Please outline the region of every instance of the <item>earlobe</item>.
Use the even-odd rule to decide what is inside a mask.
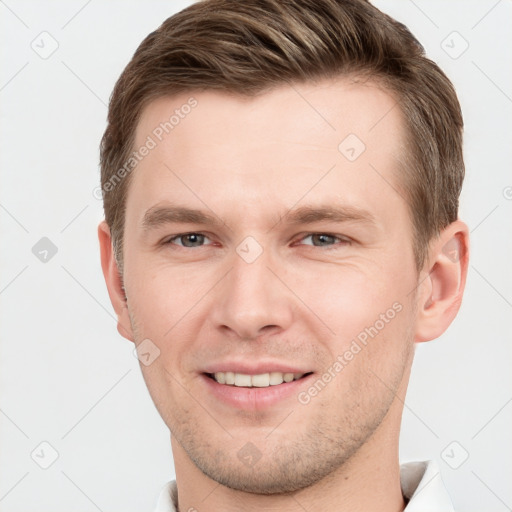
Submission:
[[[442,231],[438,238],[431,243],[426,270],[427,275],[422,284],[418,296],[418,313],[415,337],[416,342],[428,341],[439,337],[448,327],[455,317],[461,305],[467,275],[469,256],[469,232],[466,224],[457,220]]]
[[[110,299],[118,319],[117,327],[118,331],[122,336],[130,341],[134,342],[134,339],[127,307],[126,298],[121,277],[119,271],[117,263],[115,259],[109,227],[104,220],[98,225],[98,235],[100,248],[101,262],[102,269]]]

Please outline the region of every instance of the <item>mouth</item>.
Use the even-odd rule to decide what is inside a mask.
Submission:
[[[293,373],[271,372],[254,375],[226,371],[226,372],[205,373],[205,375],[219,384],[233,387],[248,388],[265,388],[273,386],[277,386],[295,381],[300,380],[312,374],[314,372],[300,373]]]
[[[222,409],[223,413],[231,414],[234,410],[239,411],[262,412],[277,411],[286,404],[292,404],[302,389],[310,385],[315,376],[314,372],[298,373],[298,368],[289,367],[275,368],[276,364],[272,364],[267,367],[262,364],[253,369],[243,368],[243,364],[239,364],[246,373],[226,370],[235,370],[231,362],[225,371],[217,371],[224,368],[208,368],[211,372],[203,372],[201,375],[207,395],[213,400],[214,407],[224,407],[228,405],[228,409]],[[293,373],[289,370],[295,370]]]

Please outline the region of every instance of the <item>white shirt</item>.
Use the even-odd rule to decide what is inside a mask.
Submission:
[[[427,461],[423,462],[410,462],[401,464],[400,469],[401,486],[403,494],[409,501],[403,512],[454,512],[453,505],[441,479],[440,471],[435,461]],[[178,502],[176,481],[174,480],[167,483],[162,489],[159,496],[157,506],[154,512],[177,512]]]

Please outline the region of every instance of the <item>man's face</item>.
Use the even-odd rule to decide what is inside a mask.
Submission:
[[[145,341],[149,354],[160,354],[150,365],[140,364],[151,395],[177,446],[208,476],[229,487],[265,494],[307,487],[340,466],[392,420],[396,424],[397,390],[403,390],[411,363],[415,320],[415,288],[418,280],[412,247],[412,224],[406,202],[399,191],[398,166],[404,135],[404,123],[392,97],[374,85],[344,81],[280,88],[252,100],[210,91],[155,100],[145,109],[136,132],[135,149],[149,142],[148,135],[156,144],[134,169],[127,200],[124,248],[124,282],[135,343]],[[216,219],[219,224],[186,221],[172,222],[171,215],[156,210],[175,207],[200,210]],[[338,218],[297,217],[306,207],[338,209]],[[158,129],[178,108],[182,114],[168,135]],[[198,103],[194,108],[180,109],[192,95]],[[235,385],[216,382],[211,374],[217,372],[219,381],[235,379]],[[286,373],[302,378],[280,384]]]

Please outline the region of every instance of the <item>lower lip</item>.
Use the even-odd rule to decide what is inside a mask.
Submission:
[[[307,385],[314,374],[286,383],[261,388],[255,387],[239,387],[231,385],[220,384],[213,379],[204,374],[201,376],[211,394],[220,401],[238,409],[255,411],[268,408],[292,397],[296,399],[300,391]]]

